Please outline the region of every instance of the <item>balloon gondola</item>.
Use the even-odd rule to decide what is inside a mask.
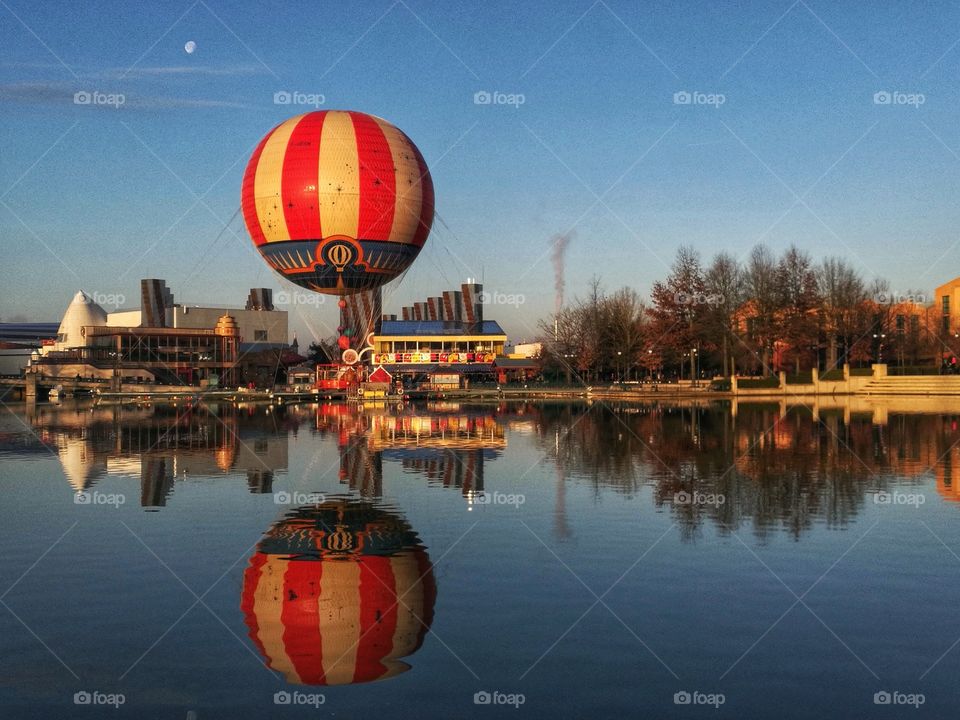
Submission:
[[[386,120],[360,112],[332,110],[311,112],[288,119],[269,132],[257,146],[247,166],[242,183],[241,208],[249,234],[265,262],[287,280],[314,292],[337,295],[342,316],[345,296],[378,288],[402,274],[419,254],[430,232],[434,215],[434,193],[431,175],[417,146],[400,130]],[[341,333],[341,350],[351,349],[351,339]]]

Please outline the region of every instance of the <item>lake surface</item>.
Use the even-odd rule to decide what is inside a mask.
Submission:
[[[2,718],[117,717],[160,718],[329,717],[643,717],[820,718],[953,716],[960,700],[952,672],[960,663],[960,414],[904,412],[891,405],[870,412],[771,405],[447,404],[403,406],[107,406],[66,400],[63,405],[0,405],[0,709]]]

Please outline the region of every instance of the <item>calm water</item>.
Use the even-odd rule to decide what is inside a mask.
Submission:
[[[0,407],[0,717],[373,717],[386,711],[402,717],[953,717],[960,695],[952,674],[960,662],[960,415],[901,413],[893,406],[871,413],[770,406],[627,407],[575,404],[434,405],[359,409],[336,405],[287,407],[111,407],[68,404]],[[890,706],[874,704],[877,693],[892,693]]]

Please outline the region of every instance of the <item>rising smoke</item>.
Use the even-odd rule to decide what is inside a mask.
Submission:
[[[563,306],[565,286],[565,253],[569,244],[575,235],[575,231],[571,230],[564,234],[556,234],[550,238],[550,243],[552,248],[551,255],[551,260],[553,265],[555,277],[555,309],[558,313]]]

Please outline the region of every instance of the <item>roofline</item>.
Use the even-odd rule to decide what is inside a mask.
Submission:
[[[215,329],[197,328],[142,327],[100,326],[91,326],[87,325],[83,327],[84,336],[101,337],[107,337],[116,335],[127,336],[148,336],[152,335],[161,336],[217,336]]]
[[[431,339],[446,340],[450,340],[455,338],[465,340],[482,340],[501,339],[506,342],[507,334],[471,335],[457,335],[453,334],[433,335],[428,334],[410,335],[392,335],[374,334],[374,342],[384,339],[395,340],[427,340]]]

